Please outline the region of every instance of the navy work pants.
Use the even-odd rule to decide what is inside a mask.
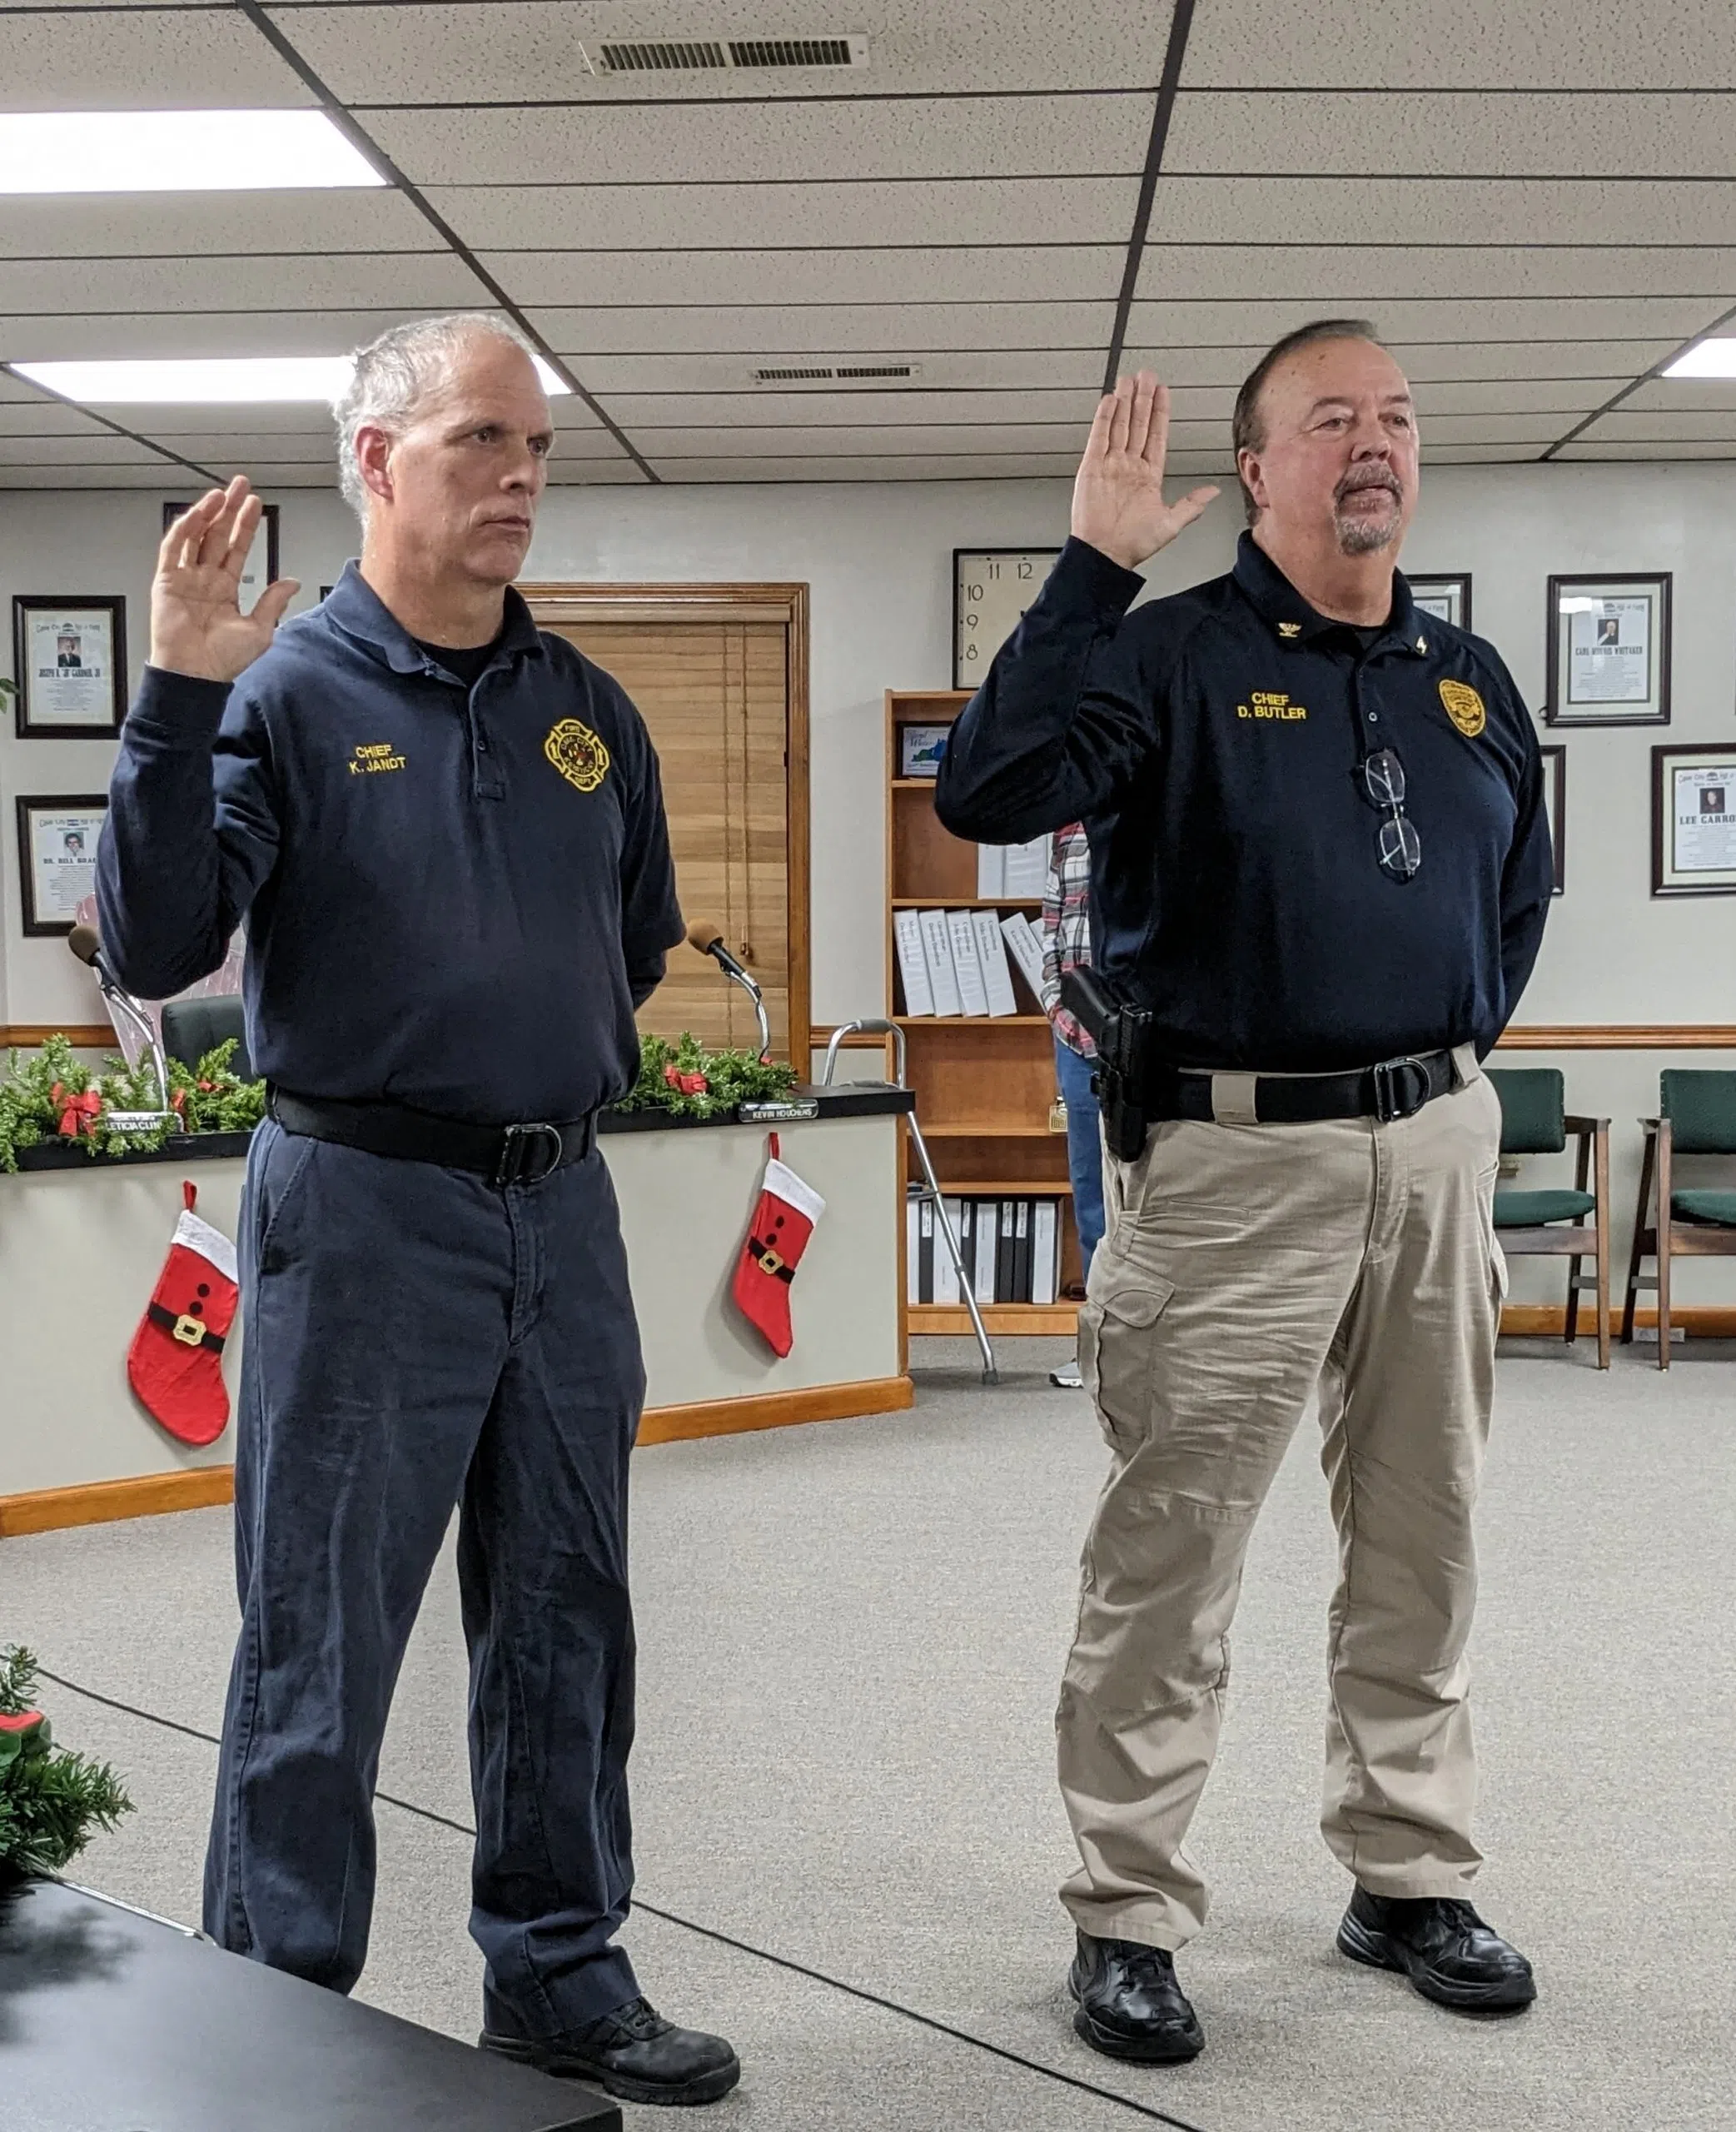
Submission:
[[[230,1684],[205,1892],[205,1928],[223,1946],[341,1991],[351,1988],[365,1962],[376,1869],[371,1803],[383,1731],[410,1631],[455,1505],[464,1626],[470,1651],[470,1751],[476,1822],[471,1930],[487,1960],[490,1985],[535,2035],[584,2025],[636,1995],[631,1965],[611,1940],[628,1910],[632,1864],[625,1768],[633,1732],[634,1644],[627,1578],[627,1477],[645,1382],[612,1183],[598,1152],[539,1183],[498,1191],[477,1176],[291,1134],[267,1118],[251,1148],[240,1251],[246,1333],[237,1425],[236,1527],[241,1627]]]

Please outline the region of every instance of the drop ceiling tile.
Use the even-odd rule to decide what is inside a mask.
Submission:
[[[133,465],[40,467],[14,467],[0,465],[0,490],[152,490],[170,496],[179,492],[189,479],[187,471],[157,459],[147,465]]]
[[[98,465],[163,465],[160,456],[149,451],[145,446],[108,433],[98,431],[85,436],[51,436],[27,437],[0,436],[0,465],[12,466],[67,466]]]
[[[1602,417],[1584,435],[1584,442],[1620,441],[1673,444],[1681,442],[1716,442],[1736,446],[1736,408],[1670,411],[1652,408],[1635,410],[1629,401]]]
[[[623,455],[610,461],[572,462],[558,461],[550,466],[550,486],[624,486],[644,487],[647,479],[634,464]]]
[[[131,357],[149,358],[342,354],[415,313],[408,308],[381,311],[251,311],[211,315],[201,312],[0,316],[0,359],[13,361]]]
[[[931,422],[967,427],[977,421],[1072,421],[1087,427],[1098,396],[1094,391],[923,392],[863,391],[822,396],[768,390],[736,394],[610,395],[606,403],[611,415],[637,441],[640,426],[732,426],[742,422],[774,424],[837,419],[856,424]]]
[[[1038,178],[910,182],[852,182],[817,187],[721,183],[619,187],[562,186],[439,187],[427,188],[428,200],[474,250],[588,248],[593,251],[691,251],[795,247],[806,251],[865,246],[1127,244],[1138,194],[1136,178]]]
[[[611,186],[674,182],[773,182],[904,178],[945,179],[1140,172],[1154,107],[1150,92],[1088,97],[1037,96],[1002,100],[793,102],[727,102],[698,104],[359,111],[361,122],[407,177],[420,186],[559,183]]]
[[[1420,388],[1419,403],[1428,436],[1435,416],[1448,414],[1542,412],[1564,414],[1570,422],[1609,398],[1612,387],[1609,379],[1581,381],[1536,378],[1520,380],[1500,379],[1452,383],[1435,383]]]
[[[923,456],[823,459],[694,460],[655,463],[660,477],[665,484],[884,482],[1058,478],[1072,474],[1074,466],[1058,458],[1024,454],[988,456],[963,454],[952,459]]]
[[[1736,442],[1671,442],[1657,444],[1624,441],[1594,442],[1587,438],[1562,447],[1556,456],[1557,461],[1647,461],[1663,464],[1698,460],[1736,461]]]
[[[494,0],[489,5],[353,5],[274,9],[272,17],[342,98],[356,101],[466,102],[575,97],[608,103],[882,95],[1155,88],[1169,31],[1167,6],[1131,7],[1125,0],[1073,0],[1060,35],[1053,9],[1027,4],[933,6],[928,0],[851,0],[847,31],[868,41],[868,67],[607,77],[586,72],[579,44],[613,37],[694,37],[697,18],[689,5],[570,4],[569,0]],[[763,0],[707,0],[698,35],[759,36],[788,27],[788,15],[772,23]]]
[[[992,247],[911,247],[838,252],[825,250],[664,252],[485,252],[481,262],[520,306],[797,304],[819,303],[983,302],[1027,300],[1034,289],[1066,301],[1113,300],[1127,252],[1125,240],[1115,245]]]
[[[1156,242],[1451,245],[1583,242],[1590,232],[1600,243],[1681,246],[1736,228],[1736,183],[1684,184],[1500,179],[1316,177],[1298,171],[1283,177],[1165,177],[1157,187],[1150,233]]]
[[[224,467],[245,471],[255,465],[291,462],[336,465],[336,439],[329,423],[322,430],[286,431],[231,427],[200,431],[186,431],[168,427],[159,417],[172,410],[141,410],[136,426],[142,435],[187,458],[214,468]],[[256,410],[231,410],[246,421]]]
[[[662,426],[637,426],[632,433],[639,449],[655,466],[672,459],[932,455],[1024,453],[1066,456],[1071,471],[1077,469],[1085,434],[1077,425],[974,422],[958,426],[887,423],[864,425],[846,422]],[[1201,425],[1199,436],[1182,439],[1209,450],[1221,425]]]
[[[139,260],[107,258],[0,262],[0,314],[227,311],[267,309],[338,309],[493,307],[485,287],[456,256],[444,251],[417,253],[199,257]]]
[[[1736,77],[1736,15],[1720,0],[1686,0],[1639,12],[1627,0],[1459,0],[1449,9],[1425,0],[1388,0],[1374,34],[1365,0],[1217,0],[1196,15],[1187,46],[1183,81],[1189,88],[1212,85],[1286,90],[1312,84],[1415,89],[1512,86],[1527,89],[1692,88]]]
[[[929,390],[1040,388],[1057,386],[1095,391],[1101,381],[1102,352],[1100,347],[1076,353],[1002,351],[964,354],[897,349],[884,351],[829,347],[818,351],[791,349],[787,346],[759,349],[752,354],[585,356],[579,360],[587,386],[598,394],[760,391],[754,374],[759,366],[790,367],[874,365],[909,356],[921,386]],[[556,346],[563,338],[545,322],[550,315],[542,313],[535,321]]]
[[[1511,443],[1494,445],[1455,445],[1430,456],[1430,465],[1435,466],[1500,464],[1536,464],[1541,461],[1541,448],[1535,445]]]
[[[431,241],[430,226],[403,194],[390,187],[236,193],[180,193],[15,197],[7,198],[0,221],[0,258],[47,260],[117,257],[177,260],[212,254],[426,252]]]
[[[1114,302],[1108,296],[1093,302],[722,304],[529,308],[528,316],[554,346],[569,351],[589,370],[599,356],[648,355],[753,358],[778,354],[977,351],[1077,356],[1100,366],[1112,328]],[[516,287],[535,287],[537,276],[522,262],[525,255],[514,255]]]
[[[322,446],[333,434],[330,415],[317,402],[273,403],[172,403],[103,409],[116,419],[185,450],[187,440],[199,436],[241,438],[263,436],[292,436]]]
[[[1396,112],[1390,97],[1318,91],[1181,93],[1177,99],[1164,157],[1165,173],[1321,174],[1594,178],[1736,177],[1736,137],[1730,126],[1729,100],[1722,95],[1624,93],[1569,97],[1483,89],[1472,92],[1413,96]]]
[[[1667,412],[1701,411],[1736,411],[1736,380],[1675,380],[1660,377],[1643,383],[1623,405],[1625,410],[1634,411],[1649,409]]]
[[[1639,375],[1674,349],[1674,340],[1549,343],[1407,344],[1395,351],[1414,387],[1438,382],[1537,378],[1607,379],[1611,387]],[[1241,382],[1269,345],[1263,341],[1236,347],[1168,350],[1131,346],[1123,352],[1122,373],[1152,367],[1169,384],[1219,385]]]
[[[14,401],[0,396],[0,436],[82,436],[101,432],[101,426],[93,423],[77,410],[60,402],[39,396],[29,401]]]
[[[1506,413],[1442,414],[1428,416],[1420,424],[1421,444],[1425,456],[1438,456],[1460,444],[1534,444],[1540,448],[1553,442],[1582,416],[1555,416],[1536,411]]]
[[[1681,341],[1702,331],[1729,301],[1698,297],[1441,299],[1365,302],[1350,315],[1366,316],[1388,345],[1518,341],[1562,341],[1659,336]],[[1346,315],[1316,296],[1274,301],[1135,302],[1128,336],[1155,346],[1271,342],[1311,319]]]
[[[1153,300],[1301,301],[1326,315],[1418,300],[1680,296],[1703,300],[1713,311],[1726,291],[1736,291],[1736,245],[1637,247],[1616,244],[1600,248],[1594,229],[1578,232],[1581,242],[1550,246],[1518,242],[1510,246],[1354,243],[1152,244],[1143,253],[1138,295]]]
[[[172,12],[153,9],[95,12],[59,9],[32,14],[16,13],[6,26],[3,100],[7,111],[305,107],[317,101],[299,77],[237,10]]]

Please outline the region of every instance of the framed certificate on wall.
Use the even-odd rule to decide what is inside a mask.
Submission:
[[[1543,715],[1548,724],[1563,726],[1623,725],[1670,722],[1671,575],[1663,573],[1549,578],[1546,700]]]
[[[1652,892],[1653,897],[1736,894],[1736,747],[1714,745],[1653,748]]]
[[[1061,551],[1057,546],[1029,548],[959,549],[953,550],[953,688],[975,690],[986,675],[996,652],[1015,630],[1026,609],[1037,596]]]
[[[19,739],[112,739],[121,730],[126,707],[127,665],[124,596],[17,595],[12,600],[16,732]]]
[[[16,805],[23,934],[27,937],[64,935],[72,931],[79,904],[94,891],[97,841],[108,808],[106,795],[18,796]]]
[[[1407,577],[1416,610],[1463,629],[1471,629],[1471,578],[1469,573],[1450,575],[1421,575]]]

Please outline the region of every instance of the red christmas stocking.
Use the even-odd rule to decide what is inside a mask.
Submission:
[[[133,1336],[127,1356],[128,1380],[142,1403],[166,1431],[183,1442],[201,1447],[216,1440],[228,1423],[230,1403],[221,1372],[221,1356],[236,1310],[238,1295],[236,1253],[231,1241],[196,1214],[196,1187],[188,1181],[183,1186],[185,1210],[178,1219],[166,1264],[147,1308]]]
[[[812,1230],[824,1210],[824,1199],[780,1160],[778,1135],[769,1135],[769,1156],[759,1200],[734,1276],[733,1293],[736,1303],[779,1357],[788,1356],[793,1344],[788,1291]]]

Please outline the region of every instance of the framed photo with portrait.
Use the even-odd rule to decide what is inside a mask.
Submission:
[[[1559,744],[1542,746],[1544,809],[1549,829],[1552,855],[1552,894],[1559,896],[1564,893],[1565,869],[1565,804],[1566,746]]]
[[[240,604],[244,612],[249,612],[256,599],[280,574],[280,508],[276,503],[264,503],[260,523],[243,571],[240,590]],[[176,519],[191,507],[189,499],[166,502],[162,507],[162,530],[166,534]]]
[[[1652,810],[1652,896],[1736,894],[1736,744],[1654,747]]]
[[[1662,573],[1549,577],[1545,720],[1557,726],[1614,726],[1670,722],[1671,575]]]
[[[908,724],[898,726],[898,775],[901,780],[937,780],[951,731],[950,725]]]
[[[94,891],[97,842],[109,805],[106,795],[18,796],[16,803],[22,930],[27,937],[66,935],[73,929],[79,904]]]
[[[119,733],[125,714],[127,694],[126,603],[122,595],[65,596],[16,595],[12,601],[17,736],[21,739],[112,739]]]
[[[1468,630],[1471,628],[1471,575],[1468,573],[1445,575],[1406,575],[1416,610]]]

